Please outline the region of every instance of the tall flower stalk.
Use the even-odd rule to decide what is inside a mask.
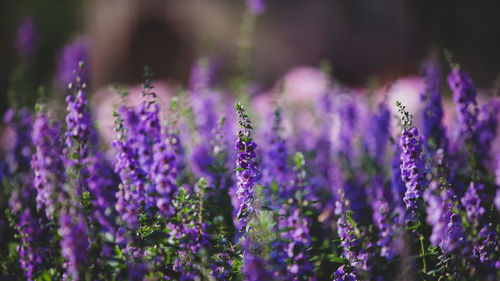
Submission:
[[[406,107],[397,102],[400,114],[402,114],[401,118],[403,127],[400,140],[401,154],[401,167],[400,165],[402,179],[406,186],[406,191],[404,197],[404,201],[406,205],[407,213],[407,221],[413,223],[417,223],[419,218],[417,216],[421,206],[422,193],[427,184],[426,181],[426,169],[421,155],[422,153],[422,142],[417,128],[412,123],[412,117],[406,109]]]
[[[251,131],[253,128],[243,106],[238,102],[235,107],[238,114],[240,130],[238,133],[238,138],[235,144],[235,149],[237,153],[236,167],[237,187],[237,192],[236,192],[239,202],[239,206],[236,219],[240,231],[246,232],[248,223],[254,211],[253,200],[254,200],[255,184],[255,179],[259,172],[257,162],[255,161],[257,144],[253,140],[251,136]]]
[[[400,102],[397,102],[398,110],[401,115],[402,130],[400,142],[401,152],[401,177],[406,186],[406,191],[403,199],[406,206],[406,224],[410,226],[416,226],[421,229],[420,224],[423,224],[423,209],[422,196],[424,188],[427,186],[426,177],[426,172],[425,164],[422,158],[422,142],[417,128],[412,123],[412,116]],[[420,241],[421,254],[424,274],[427,272],[427,268],[425,254],[424,237],[420,229],[417,233]]]
[[[84,63],[80,61],[78,70],[75,70],[76,75],[75,84],[69,83],[69,89],[74,90],[74,94],[70,93],[66,99],[67,105],[67,112],[66,119],[67,129],[65,135],[66,150],[67,186],[67,190],[70,198],[62,208],[59,220],[59,232],[61,236],[60,244],[63,250],[62,254],[66,261],[65,265],[68,275],[74,280],[79,280],[85,276],[84,269],[88,265],[88,256],[90,245],[89,235],[91,230],[90,217],[87,211],[88,196],[89,192],[88,185],[89,172],[88,167],[89,163],[90,143],[92,124],[87,106],[88,101],[86,96],[87,82],[84,78],[86,73]],[[93,233],[94,238],[97,233]]]

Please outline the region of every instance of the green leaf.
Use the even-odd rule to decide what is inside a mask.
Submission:
[[[300,152],[296,152],[294,156],[294,162],[296,167],[298,168],[302,168],[305,164],[305,160],[304,155]]]
[[[335,263],[347,264],[348,260],[344,258],[338,257],[332,257],[331,259],[330,257],[330,262]]]

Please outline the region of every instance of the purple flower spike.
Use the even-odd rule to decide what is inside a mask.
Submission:
[[[177,175],[177,167],[175,154],[169,151],[169,147],[167,144],[169,139],[168,136],[164,136],[165,141],[154,144],[153,154],[153,163],[151,176],[155,187],[155,191],[158,193],[160,198],[156,202],[156,206],[165,217],[170,217],[173,213],[173,207],[171,203],[178,189],[175,183],[175,179]]]
[[[374,179],[375,191],[375,197],[372,201],[373,211],[373,220],[379,231],[377,244],[380,248],[380,255],[388,259],[392,259],[396,254],[396,250],[393,245],[397,226],[398,226],[398,220],[397,216],[391,217],[391,210],[400,209],[399,206],[395,206],[391,192],[384,187],[380,179]]]
[[[450,254],[459,248],[465,249],[465,239],[460,221],[460,217],[456,214],[452,214],[450,217],[449,222],[447,226],[447,229],[440,244],[441,249],[442,249],[444,254]]]
[[[385,146],[389,139],[390,120],[391,116],[386,104],[382,103],[378,107],[377,111],[373,115],[372,124],[371,122],[372,129],[369,131],[370,135],[370,142],[368,142],[368,147],[372,156],[380,163],[382,164],[384,159],[383,158],[385,151]]]
[[[442,124],[442,121],[444,114],[441,97],[439,89],[440,75],[436,65],[430,61],[424,65],[425,85],[424,91],[421,93],[420,100],[424,104],[423,115],[423,126],[422,134],[425,139],[427,150],[431,153],[438,148],[442,148],[446,149],[446,141],[445,130]]]
[[[253,202],[255,179],[259,172],[257,163],[255,161],[257,144],[252,141],[250,130],[252,128],[250,120],[249,120],[242,105],[237,102],[236,109],[240,118],[239,124],[243,128],[238,133],[238,138],[235,144],[235,149],[237,153],[236,167],[237,187],[237,192],[236,192],[239,202],[239,207],[236,220],[240,231],[245,231],[248,222],[253,211]]]
[[[422,142],[418,130],[415,126],[412,126],[412,117],[406,109],[407,108],[397,101],[397,106],[399,107],[399,111],[402,115],[403,128],[399,142],[401,150],[400,160],[401,158],[401,177],[406,186],[406,191],[403,199],[405,203],[407,211],[407,223],[415,223],[417,219],[417,212],[419,208],[419,201],[421,200],[423,189],[427,186],[426,177],[427,172],[421,155],[422,153]]]
[[[470,223],[477,227],[479,226],[486,211],[486,209],[481,204],[485,201],[484,196],[484,187],[481,183],[476,185],[474,182],[471,182],[466,194],[462,197],[461,202],[466,211],[467,217]]]
[[[453,92],[453,97],[456,107],[457,115],[461,128],[461,132],[468,134],[472,133],[474,127],[475,127],[477,119],[477,104],[476,99],[477,93],[473,86],[472,81],[468,74],[462,70],[455,66],[452,70],[447,79],[449,86]]]
[[[48,117],[45,113],[39,113],[34,123],[33,128],[32,140],[36,148],[36,151],[32,158],[31,165],[35,173],[34,182],[34,186],[37,191],[36,201],[38,210],[44,206],[47,218],[54,218],[54,213],[57,209],[57,205],[67,196],[63,187],[65,180],[63,159],[62,158],[63,152],[62,143],[58,142],[59,136],[59,129],[56,123],[51,124]]]
[[[403,198],[410,216],[408,220],[412,220],[416,218],[418,200],[422,197],[422,189],[426,186],[424,162],[421,157],[422,150],[421,141],[416,126],[409,129],[405,129],[402,134],[400,143],[402,151],[401,156],[401,174],[403,182],[406,184],[406,190],[404,198]]]

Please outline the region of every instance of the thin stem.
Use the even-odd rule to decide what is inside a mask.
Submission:
[[[419,235],[421,249],[421,253],[423,265],[423,270],[424,274],[427,274],[427,270],[425,256],[425,249],[423,239],[424,241],[424,236],[420,234]]]
[[[199,222],[200,226],[202,225],[203,221],[203,210],[204,192],[204,188],[203,184],[202,187],[200,191],[199,206]]]

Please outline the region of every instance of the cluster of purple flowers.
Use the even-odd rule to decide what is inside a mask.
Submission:
[[[35,116],[28,110],[12,109],[5,114],[1,142],[7,144],[0,160],[0,195],[7,195],[9,205],[0,197],[0,228],[10,230],[0,237],[8,242],[0,247],[0,278],[10,279],[117,280],[393,280],[497,280],[500,276],[499,224],[500,214],[500,160],[496,145],[499,102],[495,99],[481,106],[469,74],[454,65],[448,78],[457,112],[457,122],[444,125],[445,112],[440,91],[440,75],[435,64],[425,64],[425,86],[420,97],[423,107],[420,118],[413,119],[408,109],[398,102],[400,122],[395,126],[387,98],[375,103],[331,81],[313,99],[312,106],[287,100],[286,86],[275,99],[279,110],[257,106],[247,112],[241,103],[236,103],[236,111],[223,116],[218,109],[227,107],[227,100],[215,85],[213,61],[199,60],[193,68],[187,97],[181,95],[172,99],[170,110],[157,104],[150,69],[146,68],[142,102],[132,107],[125,95],[114,113],[116,137],[111,145],[100,143],[92,120],[88,98],[88,74],[80,61],[88,60],[85,41],[78,41],[63,52],[59,73],[61,82],[70,83],[65,122],[57,122],[57,110],[52,113],[40,104]],[[28,56],[35,38],[29,20],[19,31],[20,52]],[[265,1],[246,1],[253,16],[264,13]],[[257,116],[272,116],[272,120],[253,118]],[[241,99],[249,104],[258,98]]]

